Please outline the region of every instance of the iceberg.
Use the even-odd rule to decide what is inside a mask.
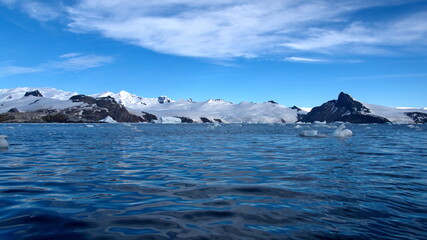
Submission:
[[[331,136],[336,137],[350,137],[354,134],[353,133],[351,130],[347,129],[346,128],[345,124],[341,124],[331,135]]]
[[[107,117],[101,120],[100,121],[100,122],[109,123],[117,123],[117,121],[115,121],[112,117],[108,116]]]
[[[0,148],[8,148],[9,146],[9,144],[6,139],[8,137],[5,135],[0,135]]]

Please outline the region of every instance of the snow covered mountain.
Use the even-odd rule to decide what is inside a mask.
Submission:
[[[44,88],[40,88],[20,87],[22,88],[6,89],[0,89],[0,103],[20,99],[24,97],[25,93],[34,91],[38,90],[45,98],[48,98],[60,100],[67,100],[71,97],[78,94],[79,93],[73,92],[69,92],[56,89],[43,87]]]
[[[195,102],[191,100],[180,100],[176,101],[164,96],[156,98],[143,98],[125,91],[120,91],[119,93],[107,92],[86,96],[51,88],[17,88],[13,89],[0,89],[0,122],[49,122],[53,121],[66,122],[98,122],[104,119],[112,119],[119,122],[156,122],[160,123],[173,122],[201,123],[212,122],[235,123],[286,123],[324,121],[330,122],[339,121],[358,123],[423,123],[427,122],[427,109],[392,108],[358,102],[347,94],[341,93],[337,100],[331,100],[321,106],[313,108],[309,113],[296,107],[289,108],[272,101],[261,103],[243,102],[236,104],[220,99],[212,99],[201,102]]]

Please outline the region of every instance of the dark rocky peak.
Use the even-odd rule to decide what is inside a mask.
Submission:
[[[298,111],[298,112],[303,110],[298,107],[294,105],[295,106],[293,106],[290,108]]]
[[[271,100],[269,101],[268,102],[268,103],[277,104],[278,104],[278,103],[272,100]]]
[[[174,117],[181,119],[181,122],[184,123],[195,123],[194,120],[188,117],[184,117],[176,116]]]
[[[96,103],[96,99],[92,97],[84,95],[74,95],[76,96],[72,96],[69,100],[73,101],[74,102],[81,102],[89,104],[94,104]]]
[[[20,111],[16,108],[12,108],[7,112],[12,113],[19,113]]]
[[[320,106],[314,108],[306,115],[302,117],[301,121],[308,122],[321,121],[332,122],[341,121],[353,123],[386,123],[390,120],[381,117],[370,114],[370,110],[361,103],[355,100],[349,95],[345,93],[341,92],[339,95],[337,100],[332,100],[325,103]]]
[[[426,113],[418,112],[405,112],[405,114],[409,117],[416,123],[427,123],[427,115]]]
[[[39,97],[43,97],[43,95],[37,90],[34,91],[26,92],[24,96],[25,97],[32,96]]]
[[[349,111],[353,113],[354,112],[359,112],[370,113],[370,110],[367,108],[361,103],[353,99],[350,95],[343,92],[341,92],[338,97],[338,99],[335,106],[338,108],[344,108]]]
[[[209,119],[205,117],[202,117],[200,118],[203,123],[211,123],[213,122]]]
[[[165,96],[161,96],[159,97],[158,98],[158,102],[161,104],[166,103],[170,103],[171,101],[172,100]]]

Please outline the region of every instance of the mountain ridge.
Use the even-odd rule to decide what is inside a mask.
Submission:
[[[25,88],[0,89],[0,122],[99,122],[103,119],[109,117],[118,122],[150,122],[165,123],[169,122],[198,123],[220,122],[227,123],[286,123],[323,121],[328,122],[334,122],[338,121],[354,123],[427,123],[427,110],[412,108],[392,108],[360,102],[356,100],[347,93],[341,92],[336,100],[331,100],[319,106],[312,108],[309,113],[296,106],[286,107],[272,100],[260,103],[242,102],[237,104],[221,99],[211,99],[197,103],[192,100],[173,100],[165,96],[161,96],[157,98],[145,98],[123,91],[117,93],[107,92],[90,95],[83,95],[73,92],[68,92],[52,88]]]

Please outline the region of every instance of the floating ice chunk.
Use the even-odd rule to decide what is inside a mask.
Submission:
[[[208,126],[208,129],[214,129],[218,127],[221,127],[221,124],[217,122],[212,123],[214,124]]]
[[[303,127],[300,125],[296,125],[294,128],[298,129]]]
[[[407,125],[408,128],[416,128],[416,126],[414,125]]]
[[[323,124],[327,124],[326,121],[314,121],[314,124],[323,125]]]
[[[173,124],[182,123],[182,120],[180,118],[174,117],[162,117],[158,120],[154,122],[156,123],[169,124]]]
[[[0,148],[8,148],[9,146],[9,144],[6,139],[8,137],[4,135],[0,135]]]
[[[86,127],[87,127],[91,128],[95,126],[93,125],[87,124]]]
[[[318,134],[318,130],[306,130],[301,132],[300,131],[299,135],[305,137],[316,137]]]
[[[117,123],[117,121],[115,121],[112,117],[108,116],[107,117],[101,120],[100,121],[100,122],[109,123]]]
[[[336,137],[350,137],[354,134],[353,133],[351,130],[344,128],[346,127],[345,124],[341,124],[331,135],[331,136]]]
[[[305,137],[316,137],[320,138],[327,137],[327,136],[323,134],[319,134],[318,131],[319,130],[304,130],[299,133],[300,136]]]

